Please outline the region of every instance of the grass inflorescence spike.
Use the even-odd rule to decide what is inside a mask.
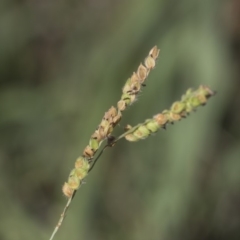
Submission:
[[[153,133],[157,132],[161,128],[165,128],[168,123],[173,123],[182,119],[186,117],[190,112],[194,111],[198,107],[206,104],[208,99],[215,94],[210,88],[201,85],[198,89],[194,91],[191,89],[188,90],[185,95],[182,96],[181,100],[176,102],[172,104],[171,108],[168,110],[164,110],[163,112],[156,115],[151,119],[147,119],[145,122],[134,127],[131,127],[129,124],[126,128],[128,134],[125,135],[126,140],[131,141],[136,141],[147,138],[149,136]]]
[[[145,81],[150,71],[154,68],[156,64],[156,60],[158,57],[160,50],[156,47],[158,46],[154,46],[150,51],[144,62],[144,66],[141,62],[136,72],[133,72],[132,76],[127,81],[124,86],[122,90],[122,94],[121,99],[117,104],[119,111],[123,111],[136,100],[137,96],[137,95],[140,91],[142,86],[145,86]]]
[[[111,137],[111,134],[115,126],[118,124],[122,117],[122,112],[130,105],[136,100],[137,95],[141,89],[150,71],[155,67],[157,58],[160,50],[155,46],[150,51],[144,62],[144,65],[141,63],[138,68],[133,74],[127,81],[124,86],[122,90],[122,95],[120,99],[117,104],[117,108],[112,106],[104,115],[100,123],[95,131],[90,138],[88,145],[85,148],[81,156],[76,160],[75,167],[69,174],[68,181],[63,184],[62,190],[65,196],[69,198],[72,197],[75,192],[80,186],[83,180],[87,175],[91,167],[93,163],[94,165],[93,159],[96,153],[104,140]]]
[[[81,156],[77,158],[74,168],[70,172],[67,182],[65,182],[62,188],[63,193],[68,199],[67,203],[55,228],[50,238],[52,240],[59,229],[65,217],[67,210],[69,207],[74,196],[86,177],[93,168],[97,160],[99,159],[106,148],[114,146],[120,139],[124,138],[129,141],[137,141],[146,138],[160,129],[165,129],[168,123],[173,123],[187,116],[191,112],[201,105],[205,105],[207,101],[214,93],[211,89],[205,86],[201,86],[196,90],[189,89],[182,97],[180,101],[173,103],[170,109],[156,115],[152,118],[145,121],[145,122],[132,127],[129,124],[126,128],[124,133],[116,138],[111,135],[114,129],[121,120],[122,114],[128,106],[135,102],[142,87],[146,85],[145,81],[151,71],[155,66],[160,51],[155,45],[150,51],[143,64],[141,63],[137,69],[126,82],[122,89],[122,94],[120,99],[117,103],[117,107],[112,106],[104,115],[100,123],[90,138],[88,144],[84,149]],[[108,140],[106,144],[96,156],[97,153],[104,140]]]

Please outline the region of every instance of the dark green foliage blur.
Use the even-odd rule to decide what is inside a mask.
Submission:
[[[217,91],[217,95],[210,99],[207,105],[200,108],[186,119],[143,141],[132,143],[123,140],[105,152],[74,198],[62,227],[56,235],[55,240],[160,240],[217,240],[240,239],[240,76],[240,1],[188,0],[175,1],[171,0],[87,1],[65,0],[56,1],[2,0],[0,4],[0,196],[0,239],[6,240],[49,239],[66,202],[61,190],[76,159],[80,155],[105,112],[120,99],[121,89],[127,79],[143,60],[155,44],[162,50],[156,67],[150,74],[137,102],[127,110],[116,132],[116,136],[121,133],[126,124],[135,125],[167,108],[190,87],[196,88],[202,83]]]

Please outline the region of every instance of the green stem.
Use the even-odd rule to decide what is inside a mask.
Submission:
[[[67,203],[66,206],[65,206],[63,211],[61,215],[60,214],[60,218],[51,236],[49,240],[53,240],[54,237],[58,231],[66,215],[66,213],[68,209],[68,207],[69,207],[74,196],[76,191],[75,191],[73,195],[71,195],[73,196],[69,198]]]

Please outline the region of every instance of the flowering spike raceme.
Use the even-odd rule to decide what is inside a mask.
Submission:
[[[168,123],[173,123],[187,116],[191,112],[201,105],[205,105],[207,101],[214,93],[211,89],[205,86],[201,86],[196,90],[189,89],[182,97],[180,101],[174,102],[169,110],[165,110],[161,113],[156,115],[151,119],[147,119],[145,122],[133,127],[128,125],[125,132],[117,138],[111,136],[112,133],[115,127],[120,121],[122,117],[122,112],[136,100],[138,94],[141,90],[142,86],[145,86],[145,81],[151,70],[155,67],[157,58],[160,51],[155,45],[150,51],[143,64],[141,63],[138,68],[126,82],[124,86],[123,86],[121,98],[117,103],[117,107],[111,107],[104,115],[100,123],[95,131],[91,136],[88,144],[83,151],[82,155],[76,160],[75,165],[69,174],[68,181],[64,183],[62,190],[64,194],[68,199],[67,203],[55,228],[50,238],[52,240],[62,223],[66,214],[66,212],[72,200],[74,195],[83,182],[83,180],[91,170],[98,159],[106,148],[114,146],[118,140],[125,137],[129,141],[137,141],[141,139],[145,139],[153,133],[157,132],[161,128],[165,128]],[[107,143],[96,157],[95,156],[102,143],[102,142],[107,139]]]
[[[137,94],[138,94],[141,89],[141,87],[145,85],[144,83],[151,69],[152,70],[155,66],[157,57],[158,57],[160,50],[156,47],[158,46],[154,46],[150,51],[147,57],[144,62],[144,65],[140,64],[137,70],[137,72],[134,72],[131,77],[127,81],[124,86],[122,90],[123,92],[120,100],[117,105],[118,106],[118,110],[122,112],[123,111],[125,110],[127,106],[131,105],[136,99]]]
[[[104,140],[110,135],[113,130],[113,129],[120,120],[121,119],[121,115],[119,115],[117,109],[113,107],[111,107],[105,114],[101,122],[96,130],[92,135],[89,141],[89,143],[85,148],[83,152],[83,155],[78,158],[75,163],[75,167],[71,172],[69,176],[68,180],[69,181],[64,183],[62,190],[65,196],[69,197],[68,198],[72,197],[73,193],[79,188],[81,184],[83,179],[86,177],[91,166],[91,161],[94,156],[96,152],[99,148],[103,140]]]
[[[79,188],[83,180],[87,175],[92,165],[92,160],[99,148],[103,141],[108,138],[109,140],[114,127],[120,122],[122,115],[122,113],[126,108],[128,106],[135,101],[137,95],[144,83],[151,69],[155,68],[156,60],[160,51],[155,45],[150,51],[144,63],[139,65],[136,73],[134,72],[131,78],[128,79],[123,88],[122,93],[121,100],[117,104],[117,108],[111,107],[104,115],[99,125],[91,137],[88,144],[85,148],[81,156],[77,159],[75,163],[75,168],[71,172],[69,176],[68,181],[64,183],[62,190],[65,196],[71,198],[76,190]]]
[[[214,95],[214,92],[209,88],[205,86],[200,86],[195,92],[191,89],[188,90],[185,95],[182,96],[181,101],[176,102],[172,104],[170,110],[165,110],[161,113],[156,115],[151,119],[146,120],[145,122],[134,127],[128,125],[126,128],[128,134],[125,135],[126,140],[131,141],[136,141],[147,138],[151,134],[157,132],[160,128],[164,128],[169,123],[173,123],[180,120],[182,118],[186,117],[189,113],[193,111],[198,107],[202,105],[205,105],[208,99],[209,98]]]

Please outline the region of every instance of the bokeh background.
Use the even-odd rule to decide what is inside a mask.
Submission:
[[[132,143],[122,140],[114,147],[105,152],[74,198],[64,222],[55,239],[120,240],[215,240],[240,239],[240,80],[240,2],[236,0],[221,1],[207,0],[198,1],[186,0],[131,0],[127,1],[93,0],[61,0],[57,1],[1,0],[0,5],[0,211],[0,239],[6,240],[31,239],[49,239],[66,201],[60,190],[74,164],[76,158],[81,154],[91,135],[99,123],[105,111],[119,100],[122,86],[153,46],[157,45],[162,50],[156,67],[147,80],[147,87],[143,89],[137,102],[127,110],[115,135],[121,134],[126,124],[134,125],[167,108],[190,87],[196,88],[201,84],[207,85],[218,92],[205,107],[200,108],[186,119],[143,141]]]

